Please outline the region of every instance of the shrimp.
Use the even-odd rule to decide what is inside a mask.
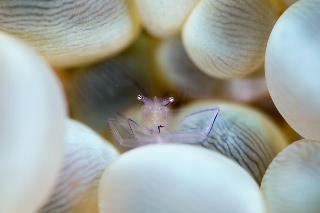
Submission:
[[[168,116],[169,110],[167,106],[175,100],[172,96],[166,99],[159,99],[155,96],[153,100],[138,94],[137,99],[142,102],[143,106],[141,107],[142,115],[141,123],[139,124],[133,120],[124,116],[119,113],[116,114],[116,118],[107,119],[113,135],[116,141],[122,146],[130,148],[138,147],[143,145],[161,143],[183,143],[192,144],[204,142],[213,129],[213,125],[216,119],[220,109],[217,107],[210,109],[206,109],[194,112],[184,117],[174,128],[170,128]],[[205,122],[199,125],[197,121],[200,115],[208,118]]]

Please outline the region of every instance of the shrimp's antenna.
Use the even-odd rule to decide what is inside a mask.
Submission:
[[[137,98],[137,100],[141,101],[143,104],[147,104],[145,103],[150,102],[150,100],[142,95],[138,95]]]
[[[141,92],[145,95],[147,95],[147,93],[141,85],[134,79],[130,77],[128,77],[132,82],[135,87],[136,85],[136,89],[137,87],[140,91]]]
[[[120,73],[127,79],[128,79],[131,84],[139,90],[140,90],[140,91],[144,96],[148,96],[148,93],[146,91],[135,78],[132,77],[121,69],[118,69],[118,72],[122,72]],[[116,66],[121,67],[120,63],[117,60],[115,63]]]
[[[169,98],[162,100],[161,104],[162,106],[166,106],[174,101],[174,98],[173,97],[169,97]]]

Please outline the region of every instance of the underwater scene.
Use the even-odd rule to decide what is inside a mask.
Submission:
[[[320,0],[77,0],[0,0],[0,213],[320,213]]]

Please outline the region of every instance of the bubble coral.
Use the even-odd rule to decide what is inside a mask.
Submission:
[[[26,46],[21,42],[4,33],[0,33],[0,60],[1,80],[0,133],[1,137],[0,148],[0,212],[35,212],[46,200],[50,194],[58,175],[59,170],[63,155],[63,139],[66,115],[66,110],[64,98],[60,84],[47,63],[44,62],[41,57],[30,48]]]
[[[6,0],[0,2],[0,30],[7,32],[20,38],[32,46],[37,50],[53,65],[59,67],[64,67],[77,66],[93,62],[116,53],[128,46],[137,37],[140,27],[140,23],[132,0],[105,0],[83,1],[58,0],[52,1],[41,0],[39,1],[25,1],[21,0],[15,1]]]
[[[319,129],[320,121],[320,101],[319,97],[320,91],[320,85],[318,81],[320,74],[319,70],[320,64],[319,56],[320,54],[320,30],[319,26],[320,14],[319,10],[320,2],[316,0],[299,1],[290,7],[279,19],[273,29],[268,42],[266,57],[266,76],[268,88],[271,96],[278,110],[290,125],[301,135],[306,138],[315,140],[320,139],[320,133]]]
[[[319,117],[319,37],[319,0],[282,1],[268,0],[196,0],[180,1],[115,0],[73,1],[67,0],[39,1],[5,0],[0,2],[0,85],[0,185],[0,212],[20,213],[43,212],[133,212],[244,212],[318,212],[319,189],[316,180],[319,170],[315,153],[318,148],[320,122]],[[121,155],[111,144],[84,124],[71,120],[69,116],[83,121],[106,138],[112,139],[105,130],[112,112],[130,110],[134,119],[141,113],[130,101],[142,93],[131,94],[149,84],[147,96],[176,97],[171,111],[180,110],[176,115],[172,115],[172,123],[185,113],[199,109],[196,101],[209,108],[218,103],[222,109],[209,136],[201,144],[193,145],[179,144],[149,145],[130,150],[121,149]],[[306,138],[288,146],[285,135],[288,124],[299,134],[296,138]],[[189,123],[199,128],[209,119],[204,116]],[[238,101],[266,112],[262,113],[245,106],[239,106]],[[63,82],[65,97],[55,74]],[[138,44],[139,48],[126,48]],[[269,113],[274,121],[268,117],[264,113]],[[257,188],[262,178],[262,187]],[[269,91],[272,99],[266,97]],[[265,66],[266,82],[263,74]]]

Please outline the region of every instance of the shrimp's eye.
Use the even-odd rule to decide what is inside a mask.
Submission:
[[[173,97],[169,97],[167,100],[171,103],[175,100],[174,99]]]
[[[144,99],[145,99],[145,97],[141,95],[138,95],[137,98],[140,102],[141,101]]]
[[[174,98],[173,97],[169,97],[169,98],[163,100],[161,103],[162,106],[166,106],[174,101]]]
[[[142,95],[138,95],[137,98],[137,100],[141,101],[144,105],[145,104],[149,101],[150,101],[150,100]]]

